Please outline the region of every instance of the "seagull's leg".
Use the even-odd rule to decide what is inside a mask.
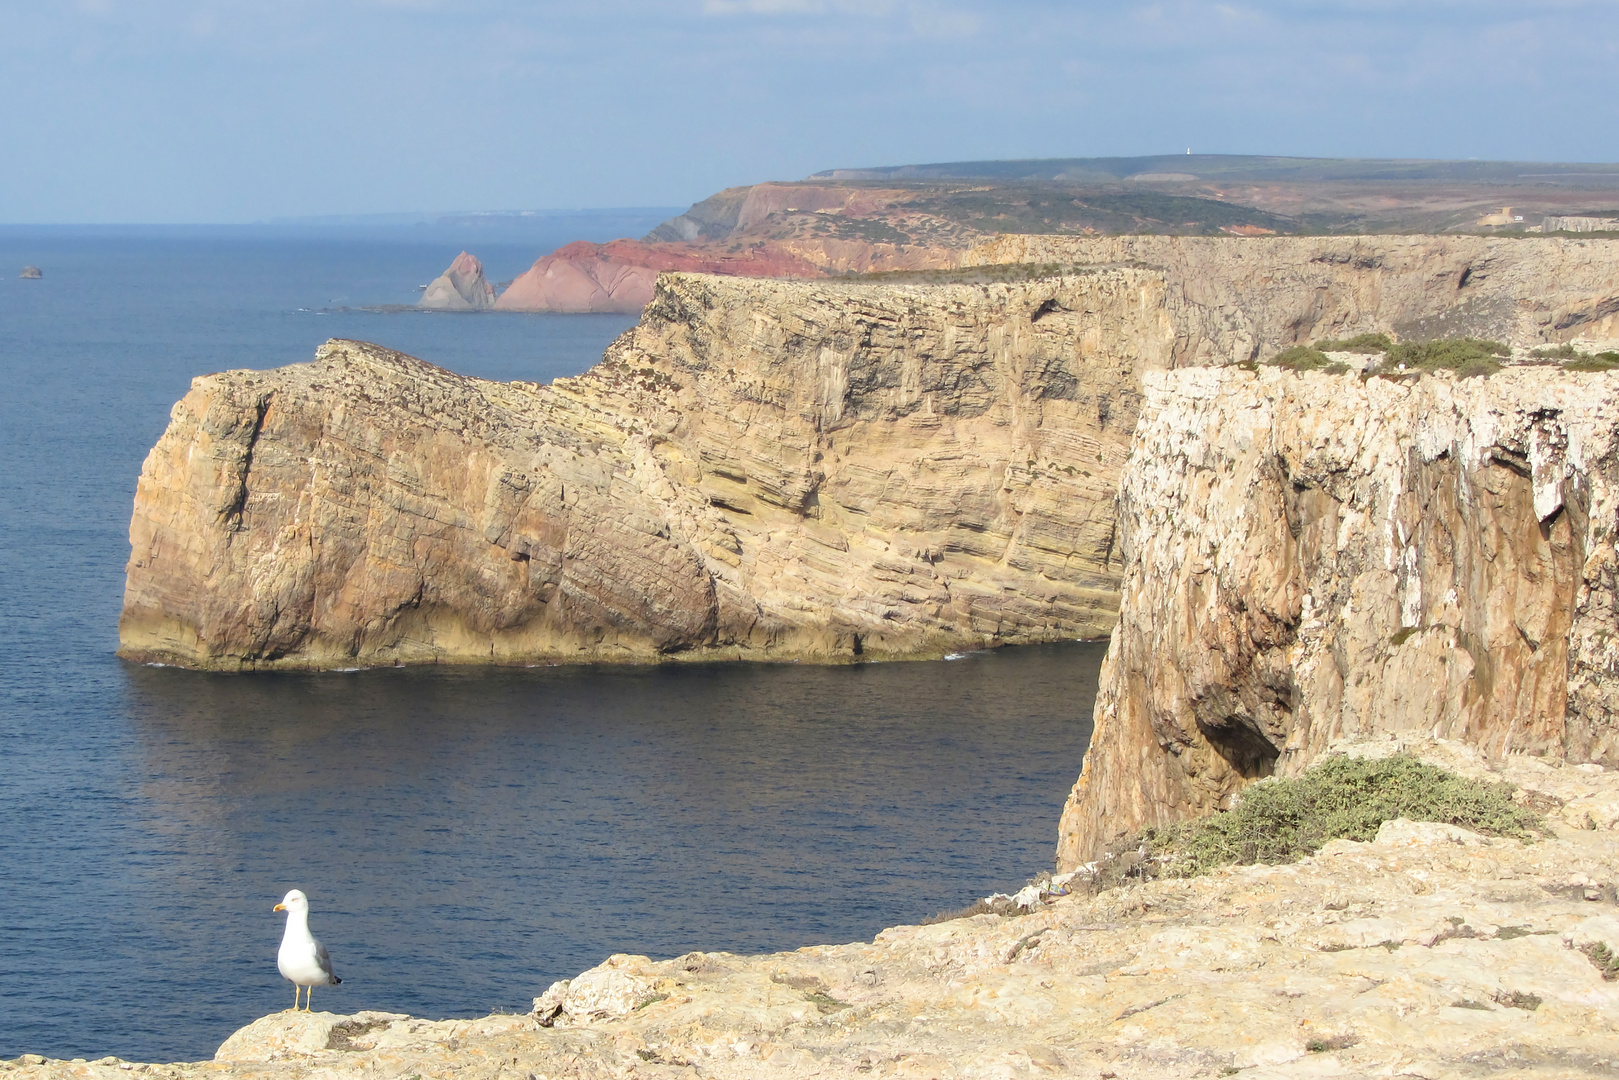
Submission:
[[[312,994],[313,986],[311,985],[307,990],[305,1004],[305,1011],[309,1013],[312,1003]]]
[[[291,1011],[297,1011],[299,1002],[299,993],[300,989],[297,984],[294,984],[295,996],[295,1003]]]

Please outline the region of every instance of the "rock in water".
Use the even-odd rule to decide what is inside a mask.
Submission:
[[[42,272],[37,266],[29,265],[24,267],[19,275],[20,279],[31,279],[36,280],[42,278]]]
[[[1028,282],[936,289],[664,274],[646,318],[589,373],[545,387],[468,379],[376,346],[334,340],[309,365],[198,378],[144,468],[131,532],[134,550],[121,632],[126,656],[216,668],[345,666],[430,661],[651,660],[667,655],[847,659],[1092,636],[1112,626],[1116,603],[1108,556],[1113,481],[1134,421],[1138,364],[1163,364],[1174,333],[1162,310],[1160,276],[1133,267]]]
[[[459,254],[446,271],[429,285],[418,302],[419,307],[436,310],[457,311],[489,310],[495,306],[494,288],[486,281],[480,260],[466,251]]]

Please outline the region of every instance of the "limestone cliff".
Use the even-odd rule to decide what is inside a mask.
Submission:
[[[929,287],[768,281],[666,275],[642,322],[587,375],[545,387],[470,380],[371,345],[332,341],[310,363],[270,372],[233,371],[196,380],[144,465],[137,491],[121,638],[123,656],[206,667],[337,666],[402,662],[645,659],[668,654],[822,658],[904,655],[1105,633],[1115,619],[1117,579],[1110,565],[1113,488],[1135,418],[1142,369],[1165,363],[1172,338],[1160,274],[1123,267],[1020,283]]]
[[[1495,332],[1525,346],[1614,331],[1619,317],[1619,244],[1600,240],[1449,238],[1031,238],[1007,238],[973,252],[979,284],[898,284],[665,276],[641,323],[588,375],[547,388],[466,380],[371,346],[333,344],[313,366],[198,379],[144,468],[131,527],[132,551],[121,633],[125,655],[217,667],[690,655],[843,657],[893,655],[1107,632],[1117,611],[1114,490],[1138,408],[1142,372],[1196,362],[1241,362],[1304,338],[1369,330]]]
[[[1159,236],[1072,237],[1003,235],[962,255],[962,265],[1027,264],[1114,264],[1151,266],[1165,275],[1165,303],[1177,330],[1175,364],[1223,363],[1259,359],[1286,345],[1379,330],[1414,341],[1467,334],[1527,345],[1583,339],[1619,340],[1619,244],[1612,240],[1454,236],[1277,237],[1247,239]]]
[[[1120,617],[1102,674],[1093,744],[1062,819],[1059,862],[1068,867],[1093,858],[1124,832],[1222,807],[1249,779],[1299,770],[1334,740],[1392,733],[1458,739],[1495,756],[1520,753],[1619,765],[1619,557],[1619,374],[1576,374],[1545,366],[1510,368],[1487,378],[1428,376],[1401,379],[1210,368],[1147,373],[1145,406],[1119,492],[1119,529],[1124,571]]]
[[[429,284],[418,302],[419,307],[436,310],[461,311],[488,310],[494,306],[495,300],[494,288],[485,280],[482,263],[474,256],[463,250],[442,275]]]

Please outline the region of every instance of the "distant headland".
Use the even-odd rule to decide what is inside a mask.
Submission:
[[[1001,234],[1065,236],[1150,235],[1252,236],[1440,233],[1614,235],[1619,228],[1619,164],[1321,158],[1190,154],[1131,157],[968,162],[825,170],[797,182],[773,182],[726,189],[670,218],[639,239],[572,243],[540,258],[488,307],[498,311],[637,312],[651,299],[659,272],[680,271],[767,278],[824,278],[876,272],[957,268],[965,252]],[[419,303],[425,308],[473,310],[442,292]]]

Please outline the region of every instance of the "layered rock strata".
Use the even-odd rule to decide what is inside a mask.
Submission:
[[[1612,330],[1619,311],[1619,248],[1611,241],[1383,238],[1141,239],[1012,238],[980,252],[982,284],[859,284],[666,276],[642,323],[589,375],[548,388],[480,383],[352,342],[327,349],[315,366],[199,379],[148,461],[138,490],[121,638],[125,656],[217,667],[413,662],[644,659],[665,655],[849,657],[898,655],[1107,632],[1115,610],[1114,490],[1147,370],[1197,362],[1236,363],[1321,334],[1450,328],[1538,344]]]
[[[1268,774],[1297,772],[1337,738],[1422,733],[1465,741],[1495,756],[1523,752],[1579,762],[1619,761],[1619,557],[1619,375],[1569,373],[1554,367],[1514,367],[1484,379],[1426,376],[1397,379],[1208,367],[1147,373],[1145,404],[1119,494],[1119,531],[1124,570],[1120,616],[1102,673],[1093,743],[1062,818],[1059,863],[1069,867],[1094,858],[1131,830],[1223,808],[1245,783]]]
[[[1601,949],[1619,949],[1614,867],[1619,864],[1619,774],[1514,755],[1492,771],[1470,747],[1430,743],[1403,747],[1463,772],[1521,783],[1525,800],[1549,808],[1558,837],[1531,843],[1486,838],[1450,826],[1394,821],[1370,843],[1337,840],[1297,865],[1232,867],[1203,878],[1133,884],[1101,895],[1053,898],[1018,917],[988,915],[885,930],[868,943],[814,946],[762,957],[698,952],[663,961],[622,954],[544,993],[534,1013],[437,1022],[391,1014],[272,1014],[232,1035],[212,1062],[166,1066],[19,1059],[0,1066],[14,1080],[120,1080],[131,1073],[168,1080],[330,1080],[454,1076],[466,1080],[524,1077],[1000,1077],[1034,1075],[1170,1080],[1238,1074],[1258,1080],[1342,1076],[1583,1078],[1610,1076],[1619,1051],[1619,984],[1606,979]]]
[[[1174,331],[1165,318],[1160,275],[1125,267],[1023,283],[935,287],[788,283],[666,275],[644,319],[590,374],[546,387],[470,380],[375,346],[332,341],[310,363],[270,372],[237,371],[197,379],[144,465],[137,491],[121,638],[124,656],[210,668],[311,667],[434,661],[642,660],[671,655],[836,659],[906,655],[1106,633],[1115,618],[1112,492],[1134,422],[1142,368],[1164,363]]]
[[[485,280],[482,263],[474,256],[463,250],[442,275],[428,285],[417,305],[430,310],[463,311],[487,310],[495,306],[495,289]]]
[[[1166,279],[1165,304],[1178,332],[1173,354],[1176,365],[1258,360],[1287,345],[1366,332],[1386,332],[1415,341],[1469,334],[1524,346],[1576,340],[1619,340],[1619,241],[1596,239],[1400,236],[1224,238],[1153,236],[1076,237],[1002,236],[975,247],[961,256],[961,265],[1036,264],[1145,265],[1159,270]]]

